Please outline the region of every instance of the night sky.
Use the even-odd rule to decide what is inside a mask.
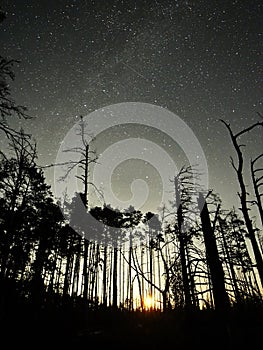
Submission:
[[[262,97],[261,90],[262,8],[261,1],[163,1],[61,1],[4,1],[0,3],[3,11],[7,12],[7,18],[1,25],[1,55],[22,61],[15,69],[16,79],[11,87],[14,100],[28,107],[29,113],[34,118],[28,121],[10,121],[13,126],[23,125],[25,130],[31,132],[37,141],[39,154],[38,162],[42,165],[54,163],[60,144],[67,133],[78,120],[80,115],[84,116],[105,106],[126,102],[141,102],[163,107],[180,117],[191,129],[201,144],[208,164],[209,178],[209,187],[220,193],[226,207],[231,207],[236,201],[235,196],[237,189],[235,176],[228,157],[233,153],[227,129],[217,120],[222,119],[230,122],[234,130],[239,130],[258,120],[257,112],[262,112]],[[98,138],[96,146],[99,154],[120,137],[144,137],[163,148],[179,164],[176,142],[157,132],[137,125],[124,130],[114,129]],[[136,164],[116,172],[112,180],[118,195],[125,197],[126,185],[136,178],[151,179],[149,189],[153,190],[160,181],[160,177],[150,164],[144,164],[146,173],[142,174],[139,159]],[[251,137],[244,138],[248,158],[262,152],[263,141],[258,131]],[[47,170],[47,181],[52,184],[52,169]],[[158,199],[151,197],[153,202]]]

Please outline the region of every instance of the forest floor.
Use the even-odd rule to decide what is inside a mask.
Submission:
[[[18,345],[27,349],[44,347],[62,349],[68,348],[73,349],[81,348],[86,349],[164,349],[168,348],[175,349],[210,349],[214,347],[224,349],[242,349],[246,347],[253,349],[262,341],[263,327],[263,308],[255,305],[240,309],[232,309],[226,313],[218,313],[212,310],[194,310],[190,311],[182,310],[174,310],[164,313],[157,311],[138,312],[140,311],[129,312],[122,310],[104,309],[84,312],[83,308],[61,307],[55,309],[43,308],[37,311],[26,305],[18,307],[16,305],[1,319],[2,341],[7,341],[10,348]]]

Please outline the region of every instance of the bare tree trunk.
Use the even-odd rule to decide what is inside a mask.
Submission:
[[[118,256],[118,252],[117,247],[114,247],[113,260],[113,273],[112,278],[113,276],[112,283],[112,303],[113,307],[117,308],[117,294],[118,290],[117,285],[117,268]]]
[[[179,245],[181,264],[184,291],[185,301],[185,306],[190,308],[191,304],[191,297],[190,288],[187,270],[187,263],[185,249],[185,235],[183,231],[182,232],[183,220],[183,216],[181,198],[178,180],[175,176],[174,182],[175,190],[175,194],[177,210],[177,214],[178,232]]]
[[[252,222],[249,215],[249,210],[248,206],[246,186],[244,180],[243,173],[244,161],[240,146],[237,141],[238,137],[248,132],[254,128],[258,126],[263,126],[263,122],[256,123],[249,127],[234,135],[229,125],[225,121],[221,120],[227,128],[229,132],[231,139],[237,154],[238,160],[238,164],[239,165],[235,166],[233,159],[231,159],[233,168],[235,169],[237,176],[240,188],[240,192],[239,196],[241,205],[241,208],[250,239],[254,254],[257,266],[258,272],[262,287],[263,287],[263,261],[257,241],[255,235],[255,231],[253,227]]]
[[[78,236],[74,239],[76,239],[76,248],[74,269],[73,278],[73,296],[75,296],[75,298],[78,294],[79,286],[80,268],[81,247],[81,238],[82,237]]]
[[[122,285],[122,302],[124,306],[125,304],[125,282],[124,284],[125,278],[125,259],[123,258],[123,254],[122,256],[122,276],[121,274],[122,278],[121,276],[123,282]],[[122,250],[125,250],[125,246],[124,249]]]
[[[256,198],[256,202],[260,216],[262,225],[263,227],[263,210],[261,198],[263,195],[259,190],[260,186],[263,186],[263,175],[257,178],[256,175],[257,172],[262,172],[263,170],[263,168],[255,169],[254,166],[256,161],[263,157],[263,154],[260,155],[253,160],[251,160],[251,174],[254,190]]]
[[[109,302],[111,307],[112,303],[112,279],[113,263],[113,252],[111,247],[110,256],[110,262],[109,267],[110,265],[109,274],[109,279],[108,283],[109,289]]]
[[[88,259],[89,245],[89,241],[87,241],[84,237],[84,247],[83,264],[83,298],[85,302],[87,301],[88,293]]]
[[[209,269],[210,270],[213,289],[213,294],[214,298],[215,308],[219,310],[224,310],[228,308],[229,304],[229,300],[225,288],[224,274],[222,266],[219,257],[215,237],[212,228],[208,210],[207,205],[202,193],[199,193],[198,203],[199,207],[205,244],[208,263]]]
[[[97,245],[94,241],[93,244],[93,253],[91,259],[91,265],[90,265],[92,268],[91,280],[90,295],[90,299],[94,304],[96,301],[96,293],[95,295],[96,289],[96,282],[97,268],[98,260]]]
[[[106,308],[107,304],[107,247],[105,244],[104,249],[103,267],[103,304]]]
[[[194,275],[191,270],[191,266],[189,250],[188,246],[186,244],[185,250],[188,263],[188,273],[189,277],[190,287],[191,295],[190,293],[191,301],[192,305],[196,307],[198,304],[197,299],[196,301],[195,286],[195,282]]]
[[[59,257],[59,264],[58,268],[55,272],[55,289],[56,293],[61,293],[61,280],[63,261],[62,257]],[[55,266],[56,268],[56,265]]]
[[[142,287],[140,278],[138,270],[136,267],[136,263],[134,255],[134,251],[132,251],[133,264],[134,264],[136,271],[136,275],[138,283],[139,294],[140,298],[140,304],[142,311],[143,309],[143,302]],[[136,255],[136,250],[135,253]]]
[[[71,281],[71,274],[73,262],[73,258],[71,254],[70,253],[67,257],[65,273],[63,289],[63,297],[67,297],[65,296],[68,295]]]
[[[143,276],[144,272],[144,248],[141,243],[140,247],[141,251],[140,258],[140,263],[142,274]],[[144,310],[144,306],[143,302],[145,297],[145,282],[143,277],[141,277],[142,294],[142,307]]]
[[[152,239],[153,239],[152,236],[151,228],[149,228],[149,261],[150,277],[150,296],[152,299],[153,295],[153,256]]]
[[[92,288],[93,270],[93,261],[95,252],[94,250],[95,244],[94,242],[90,242],[89,248],[88,265],[88,277],[87,275],[88,283],[88,304],[91,300],[92,302]]]
[[[58,259],[57,256],[57,254],[55,254],[55,258],[53,264],[52,269],[49,280],[48,287],[48,292],[51,293],[54,291],[54,279],[55,281],[55,288],[56,290],[57,282],[57,274],[60,273],[61,269],[60,270],[61,263],[61,259],[59,259],[59,265],[57,268],[57,263],[56,263]]]
[[[236,276],[235,270],[232,262],[231,259],[228,247],[225,236],[224,230],[222,226],[222,221],[220,217],[218,217],[219,224],[222,237],[223,241],[224,248],[230,271],[231,277],[232,283],[233,281],[234,291],[235,297],[237,302],[240,303],[241,299],[241,298],[237,281]]]
[[[96,308],[98,306],[99,298],[98,292],[99,290],[99,271],[100,253],[100,246],[101,245],[97,244],[96,255],[96,262],[95,279],[95,289],[94,294],[95,298],[95,304]]]
[[[128,310],[131,310],[132,307],[131,303],[132,304],[131,296],[132,292],[132,272],[131,274],[132,266],[132,234],[130,231],[129,238],[129,246],[128,263],[128,268],[127,285],[127,292]]]

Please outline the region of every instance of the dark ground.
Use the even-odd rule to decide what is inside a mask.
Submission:
[[[253,349],[262,344],[263,324],[263,303],[258,300],[251,301],[224,312],[217,312],[213,310],[192,310],[178,309],[165,312],[155,311],[142,312],[138,311],[129,312],[124,310],[99,307],[92,309],[81,299],[74,299],[70,297],[66,299],[56,295],[36,293],[34,298],[30,297],[25,293],[21,293],[20,289],[8,284],[0,284],[0,349],[36,349],[40,348],[73,349],[145,349],[208,349],[219,348],[223,350],[228,349]]]
[[[198,311],[175,310],[164,313],[158,311],[146,312],[131,312],[109,309],[84,312],[84,307],[60,306],[56,308],[45,306],[39,309],[33,308],[28,304],[14,305],[6,312],[1,314],[1,331],[2,345],[5,340],[7,345],[1,348],[25,347],[25,349],[35,349],[49,347],[61,349],[67,348],[76,349],[80,347],[86,349],[103,349],[107,348],[122,349],[158,349],[169,348],[174,349],[193,348],[208,349],[218,348],[225,349],[254,348],[262,342],[263,326],[263,310],[261,306],[252,305],[237,309],[233,309],[224,314],[219,314],[212,310]]]

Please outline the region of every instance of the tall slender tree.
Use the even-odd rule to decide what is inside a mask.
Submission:
[[[263,167],[254,168],[256,167],[257,162],[263,159],[263,153],[262,153],[250,162],[250,166],[252,181],[256,200],[252,202],[257,205],[257,206],[261,221],[262,227],[263,225],[263,207],[262,202],[263,192],[261,192],[261,188],[263,185]]]
[[[210,270],[213,289],[214,300],[216,309],[222,310],[227,309],[229,305],[229,301],[228,296],[226,292],[225,286],[224,273],[219,257],[215,238],[210,219],[207,204],[205,198],[201,192],[199,193],[198,204],[199,206],[201,219],[204,238],[206,251],[208,265]]]
[[[252,221],[249,214],[247,186],[246,186],[243,172],[244,170],[244,159],[243,154],[241,149],[242,145],[239,142],[240,137],[258,127],[263,127],[263,121],[257,122],[242,130],[235,134],[233,132],[230,125],[223,120],[220,121],[226,126],[228,131],[237,156],[237,166],[231,157],[231,163],[237,175],[240,191],[239,196],[241,205],[241,209],[248,232],[255,258],[257,266],[258,272],[262,287],[263,287],[263,259],[259,247],[255,234],[255,229],[253,226]]]

